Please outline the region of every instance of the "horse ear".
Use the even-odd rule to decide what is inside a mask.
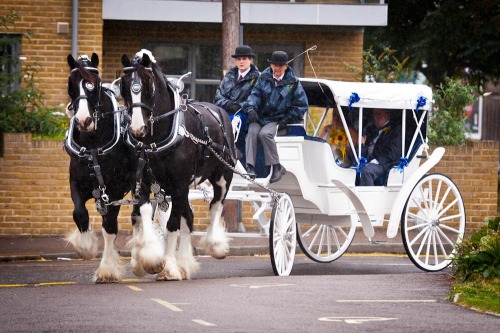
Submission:
[[[126,54],[123,54],[121,58],[122,65],[125,67],[131,67],[131,63],[129,58],[128,58]]]
[[[141,59],[141,64],[145,67],[150,67],[150,66],[152,62],[150,58],[147,53],[143,53],[142,60]]]
[[[68,64],[71,70],[75,68],[76,66],[76,62],[72,55],[73,54],[68,54],[67,59]]]
[[[96,53],[92,53],[91,60],[95,67],[96,68],[98,67],[99,63],[99,58],[97,54]]]

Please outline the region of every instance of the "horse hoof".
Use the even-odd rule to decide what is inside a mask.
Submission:
[[[182,279],[172,277],[167,274],[168,273],[162,272],[158,274],[156,278],[156,281],[179,281]]]
[[[162,261],[152,264],[146,265],[146,268],[143,264],[143,270],[149,274],[156,274],[161,273],[165,266],[165,260],[162,260]]]

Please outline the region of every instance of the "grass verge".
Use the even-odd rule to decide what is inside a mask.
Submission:
[[[460,282],[454,283],[451,297],[455,303],[474,309],[480,312],[492,313],[500,315],[500,278],[492,278],[494,279]]]

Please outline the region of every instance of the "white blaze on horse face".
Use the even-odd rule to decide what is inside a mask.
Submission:
[[[90,122],[91,123],[86,125],[87,120],[91,117],[89,105],[87,99],[80,99],[78,105],[78,110],[76,114],[75,113],[75,118],[82,129],[84,129],[88,131],[92,131],[94,128],[94,121]],[[79,84],[80,96],[84,96],[85,92],[83,88],[83,79]]]
[[[138,106],[132,108],[132,121],[131,119],[130,129],[134,136],[142,136],[144,135],[143,131],[145,124],[142,113],[142,108]],[[141,90],[137,93],[132,91],[133,83],[131,89],[132,105],[141,103]],[[135,80],[135,76],[138,74],[134,72],[132,76],[132,82],[136,81]]]

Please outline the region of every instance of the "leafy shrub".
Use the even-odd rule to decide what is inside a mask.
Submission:
[[[466,133],[465,122],[466,116],[464,108],[473,102],[474,98],[473,92],[474,88],[458,79],[446,78],[443,84],[442,83],[434,93],[435,105],[435,110],[432,114],[429,120],[429,132],[428,137],[431,144],[439,146],[448,145],[463,145],[466,141]]]
[[[60,139],[64,137],[68,122],[67,117],[59,109],[48,107],[44,104],[44,96],[37,87],[36,79],[38,71],[36,71],[42,67],[36,63],[32,66],[27,66],[22,69],[17,58],[12,54],[6,52],[0,54],[0,65],[9,67],[16,70],[10,71],[1,71],[0,80],[0,101],[0,143],[2,143],[3,133],[32,133],[35,138],[43,138]],[[17,13],[13,12],[5,16],[0,16],[0,28],[8,31],[10,25],[15,26],[15,21],[19,19]],[[4,41],[0,39],[0,49],[9,48],[8,41]],[[21,83],[21,87],[17,89],[14,88],[15,81]],[[26,32],[24,36],[29,41],[31,34]],[[0,148],[3,148],[3,143]]]
[[[487,219],[487,225],[474,233],[469,237],[464,237],[462,243],[456,245],[457,253],[453,259],[452,268],[454,275],[464,281],[472,279],[482,278],[486,279],[500,277],[500,217]]]
[[[374,54],[373,48],[370,48],[365,51],[362,60],[362,67],[360,68],[345,63],[345,66],[357,74],[361,82],[367,81],[370,82],[387,82],[391,83],[398,82],[410,82],[415,76],[413,70],[408,67],[409,56],[401,60],[400,60],[394,55],[399,51],[386,48],[378,55]]]

